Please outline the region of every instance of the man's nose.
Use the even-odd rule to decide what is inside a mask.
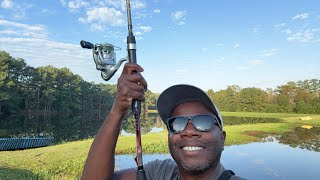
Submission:
[[[180,134],[181,137],[190,137],[188,138],[197,137],[201,137],[201,131],[200,133],[197,129],[196,130],[192,124],[191,120],[189,120],[187,125],[185,129]]]

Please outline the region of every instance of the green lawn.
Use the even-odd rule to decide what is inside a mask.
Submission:
[[[92,139],[65,143],[48,147],[18,151],[0,151],[0,179],[76,179],[80,176],[88,152],[92,142]],[[251,142],[260,141],[262,137],[272,134],[279,134],[293,130],[296,126],[307,125],[320,126],[320,115],[291,114],[271,113],[240,113],[222,112],[223,116],[263,117],[281,118],[283,121],[280,123],[270,123],[252,124],[225,126],[225,130],[227,133],[226,145],[242,144]],[[143,151],[145,153],[168,153],[167,140],[167,131],[162,131],[164,132],[142,135]],[[116,150],[116,154],[135,154],[136,151],[135,136],[120,136]],[[309,115],[314,120],[304,121],[299,120],[300,117],[304,117]]]

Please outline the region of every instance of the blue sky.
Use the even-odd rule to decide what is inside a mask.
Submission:
[[[262,1],[244,0],[240,1],[234,0],[219,1],[215,0],[148,0],[131,0],[133,31],[137,39],[137,61],[146,70],[143,74],[148,82],[150,91],[160,92],[171,85],[181,83],[186,83],[198,86],[204,90],[212,89],[216,91],[226,89],[228,85],[238,85],[242,88],[249,87],[257,87],[262,89],[273,88],[288,82],[315,78],[320,79],[320,1],[314,0],[307,1],[293,0],[274,0]],[[117,52],[117,59],[126,57],[126,46],[127,26],[125,0],[26,0],[0,0],[0,49],[8,52],[14,57],[21,57],[30,65],[34,67],[49,65],[57,67],[68,67],[73,73],[81,75],[86,81],[105,82],[100,79],[100,74],[95,68],[91,50],[82,49],[78,43],[83,39],[95,43],[109,42],[123,49]],[[116,74],[108,83],[116,83],[120,70]]]

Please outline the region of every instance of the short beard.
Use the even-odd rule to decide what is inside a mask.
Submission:
[[[179,163],[179,165],[187,174],[194,175],[198,175],[203,173],[207,171],[213,167],[216,167],[218,163],[219,161],[220,163],[221,151],[220,153],[214,161],[210,162],[209,160],[204,163],[201,165],[185,164],[184,163],[182,164]]]

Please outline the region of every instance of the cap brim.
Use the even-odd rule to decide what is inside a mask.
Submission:
[[[162,120],[166,123],[165,121],[171,116],[172,112],[176,106],[184,102],[197,101],[198,101],[204,104],[208,109],[212,111],[213,114],[217,116],[220,122],[221,128],[223,127],[223,121],[221,116],[217,108],[205,92],[197,87],[190,85],[185,84],[181,84],[179,85],[175,85],[168,88],[161,93],[157,101],[157,109],[160,116]]]

